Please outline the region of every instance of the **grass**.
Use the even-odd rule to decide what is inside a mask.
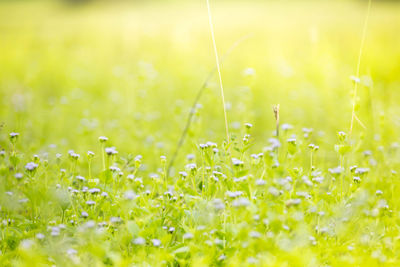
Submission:
[[[377,2],[372,5],[359,73],[360,82],[354,95],[354,82],[364,22],[367,7],[364,2],[253,2],[211,2],[216,45],[222,57],[237,40],[242,40],[221,62],[229,136],[226,135],[218,77],[214,76],[207,84],[195,109],[190,109],[193,101],[215,63],[205,2],[141,4],[90,5],[77,8],[46,2],[0,2],[0,123],[0,208],[0,266],[7,266],[137,266],[253,266],[399,266],[399,200],[395,194],[399,189],[399,111],[400,37],[397,33],[400,23],[399,4]],[[168,168],[190,112],[194,112],[192,121],[172,168]],[[366,128],[354,123],[351,135],[348,131],[354,111]]]

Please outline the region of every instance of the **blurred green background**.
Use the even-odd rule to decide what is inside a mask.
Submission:
[[[4,132],[23,132],[21,146],[31,150],[45,149],[50,144],[58,144],[61,151],[91,149],[97,145],[97,137],[104,134],[123,152],[162,154],[170,155],[180,135],[195,95],[215,64],[211,42],[205,1],[96,1],[83,5],[66,5],[61,1],[1,1],[0,6],[0,118]],[[237,41],[246,37],[226,58],[222,65],[222,77],[224,82],[231,130],[234,134],[244,122],[254,123],[254,141],[264,145],[274,128],[273,105],[279,103],[281,107],[281,121],[300,127],[314,128],[328,143],[339,130],[347,131],[350,125],[353,85],[350,76],[355,74],[362,31],[367,5],[367,1],[211,1],[217,45],[221,56]],[[357,116],[367,125],[366,136],[395,141],[399,126],[400,75],[400,5],[393,1],[373,1],[360,73],[362,85],[359,89]],[[223,113],[217,81],[214,76],[202,98],[185,149],[201,141],[221,141],[224,137]],[[362,129],[357,126],[355,132],[362,133]]]

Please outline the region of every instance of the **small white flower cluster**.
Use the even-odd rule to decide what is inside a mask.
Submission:
[[[35,170],[38,166],[38,164],[33,162],[30,162],[25,165],[25,169],[31,172]]]

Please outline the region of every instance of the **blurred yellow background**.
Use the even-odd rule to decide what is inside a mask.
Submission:
[[[126,144],[126,139],[135,147],[144,148],[143,140],[151,139],[152,146],[164,140],[177,140],[195,95],[215,63],[212,49],[205,1],[175,2],[94,2],[82,5],[67,5],[60,2],[10,1],[0,3],[0,76],[1,116],[8,129],[27,129],[31,136],[44,142],[56,142],[62,135],[68,145],[84,141],[92,140],[100,134],[117,135],[116,143]],[[226,58],[222,65],[222,75],[225,86],[230,124],[233,130],[238,123],[251,122],[257,125],[254,132],[257,141],[263,142],[274,128],[272,105],[279,103],[281,107],[281,120],[302,127],[311,127],[333,134],[339,130],[347,130],[350,122],[353,84],[349,77],[355,73],[367,3],[363,1],[242,1],[211,1],[217,45],[221,56],[238,40],[245,38]],[[373,1],[360,73],[362,85],[358,93],[358,115],[368,128],[371,136],[381,134],[390,141],[399,125],[400,75],[400,5],[394,2],[377,2]],[[223,138],[224,131],[222,109],[215,76],[200,102],[202,108],[193,128],[193,138]],[[387,127],[379,128],[383,116]],[[167,144],[162,149],[171,150],[171,146]]]

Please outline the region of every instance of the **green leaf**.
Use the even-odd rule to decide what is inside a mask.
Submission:
[[[132,236],[137,236],[140,230],[139,226],[133,221],[128,221],[127,224],[127,228],[129,232]]]
[[[185,246],[181,247],[177,249],[173,252],[173,254],[177,254],[188,253],[190,252],[190,248],[188,246]]]

